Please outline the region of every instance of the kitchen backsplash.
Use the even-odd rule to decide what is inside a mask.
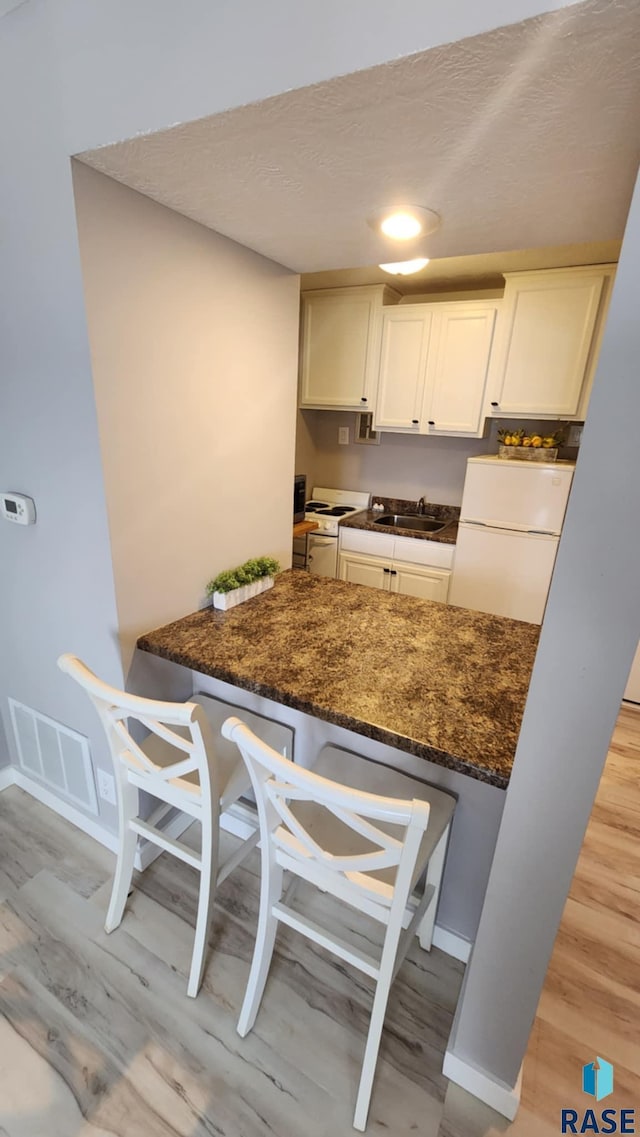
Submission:
[[[417,515],[419,503],[415,498],[408,499],[384,496],[373,490],[371,504],[374,509],[378,506],[382,507],[381,513],[387,513],[400,514],[406,516]],[[451,505],[444,505],[436,502],[424,501],[422,509],[424,515],[442,521],[458,521],[460,516],[460,507]]]
[[[497,420],[490,423],[486,437],[482,439],[447,438],[383,433],[379,445],[354,443],[356,415],[350,412],[299,410],[296,446],[296,472],[306,474],[308,490],[317,485],[369,492],[378,491],[392,497],[415,500],[424,494],[430,501],[448,505],[460,505],[468,457],[497,451],[497,430],[501,426],[518,425],[520,420]],[[349,445],[338,444],[338,427],[347,427],[349,431]],[[550,427],[549,422],[537,424],[529,420],[527,426],[534,430],[539,425],[547,433]],[[574,449],[561,452],[561,457],[575,457]]]

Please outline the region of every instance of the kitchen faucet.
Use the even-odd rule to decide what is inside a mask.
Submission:
[[[417,513],[420,517],[425,513],[425,497],[423,496],[417,501]]]

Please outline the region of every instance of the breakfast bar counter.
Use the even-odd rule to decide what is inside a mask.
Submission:
[[[290,570],[277,575],[273,589],[228,611],[201,610],[138,638],[138,648],[376,741],[504,790],[508,784],[539,635],[538,626]]]

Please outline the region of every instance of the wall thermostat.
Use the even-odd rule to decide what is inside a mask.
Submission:
[[[32,498],[22,494],[9,492],[4,492],[0,494],[0,508],[2,515],[5,519],[21,525],[27,525],[35,523],[36,517],[35,503]]]

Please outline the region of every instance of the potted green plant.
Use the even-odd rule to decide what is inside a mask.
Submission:
[[[277,559],[265,556],[248,560],[248,561],[234,569],[221,572],[209,582],[206,588],[207,594],[212,596],[213,607],[222,610],[227,610],[265,591],[273,586],[275,573],[279,571],[280,566]]]

